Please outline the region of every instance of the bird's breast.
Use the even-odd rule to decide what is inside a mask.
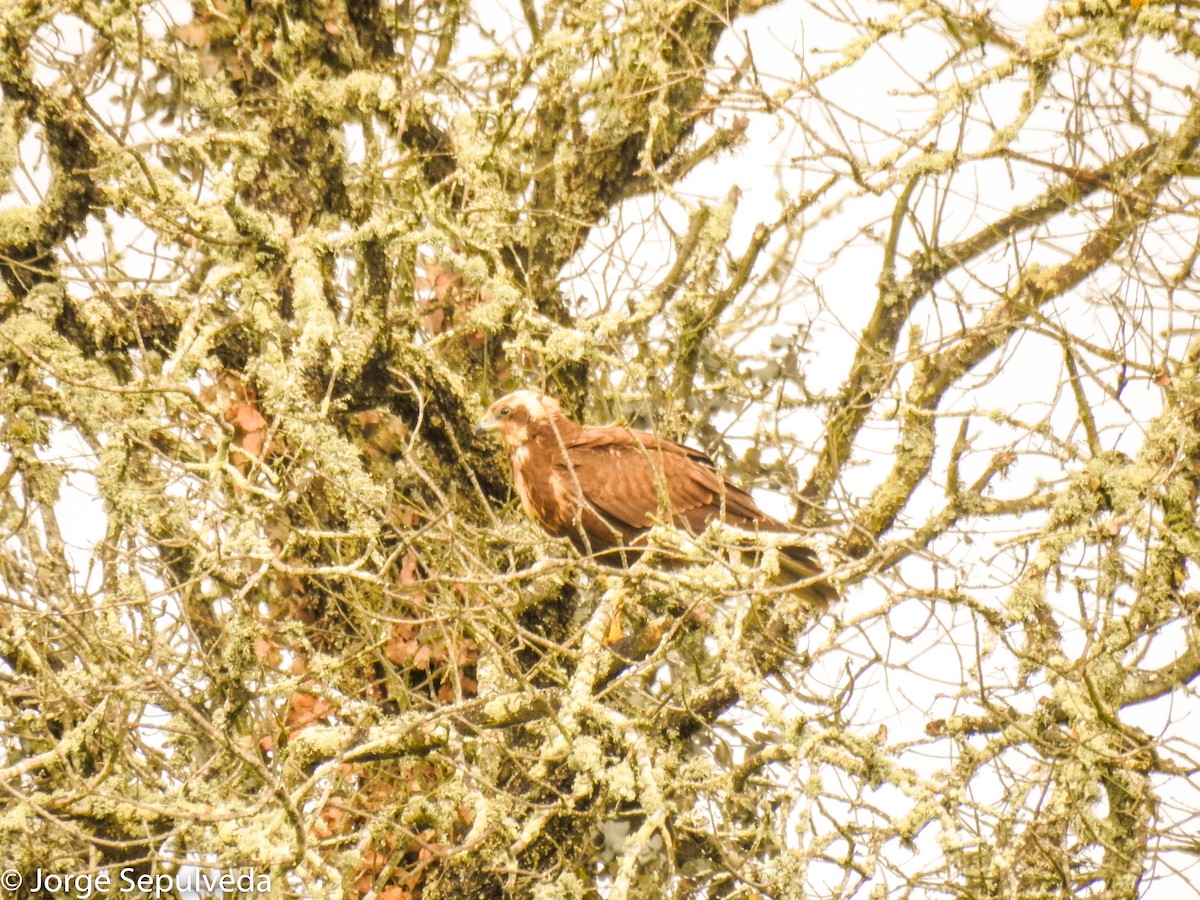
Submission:
[[[576,512],[578,508],[577,493],[573,488],[573,481],[564,466],[554,464],[552,459],[526,445],[516,449],[512,455],[512,464],[514,484],[525,513],[553,536],[563,536],[573,531]]]

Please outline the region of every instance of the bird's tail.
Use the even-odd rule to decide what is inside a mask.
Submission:
[[[816,554],[809,548],[801,544],[790,544],[779,547],[780,580],[788,584],[811,581],[799,589],[807,598],[822,606],[831,604],[838,599],[838,592],[824,576],[824,571]]]

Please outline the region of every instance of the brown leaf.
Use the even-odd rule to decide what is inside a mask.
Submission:
[[[447,316],[445,308],[438,308],[422,319],[422,327],[428,334],[435,335],[441,332],[445,326]]]
[[[295,692],[290,699],[290,704],[287,719],[287,724],[294,729],[299,729],[307,726],[325,717],[332,710],[332,705],[328,700],[301,692]]]
[[[260,636],[256,636],[253,641],[255,655],[267,665],[274,667],[278,667],[283,662],[283,656],[278,646],[264,637]]]
[[[404,420],[386,410],[376,409],[359,412],[354,416],[362,434],[367,454],[371,459],[378,459],[389,456],[398,456],[407,448],[410,432]]]
[[[610,646],[624,639],[625,635],[622,611],[619,607],[610,621],[606,636],[603,641],[604,644]]]
[[[433,654],[433,650],[430,644],[424,644],[419,647],[413,658],[412,664],[418,669],[422,671],[427,671]]]
[[[321,813],[318,821],[313,830],[315,835],[322,839],[327,839],[341,832],[344,825],[345,814],[343,810],[327,807]]]
[[[261,450],[267,425],[267,420],[254,406],[246,402],[235,402],[228,407],[224,413],[224,418],[234,426],[236,436],[240,437],[240,445],[249,452],[256,453]]]
[[[448,678],[440,685],[437,695],[439,701],[446,704],[454,702],[461,696],[465,698],[473,696],[478,692],[478,682],[458,672],[455,677]],[[457,681],[457,690],[454,688]]]
[[[175,37],[186,46],[194,49],[208,46],[211,42],[211,34],[208,26],[194,20],[192,22],[177,26],[172,31]]]
[[[419,562],[416,555],[410,551],[405,554],[402,562],[399,574],[399,584],[412,584],[418,581],[419,567]]]
[[[453,657],[456,665],[460,666],[464,666],[474,662],[479,658],[480,654],[478,643],[468,639],[452,643],[447,654],[448,657]]]
[[[449,271],[436,264],[425,265],[425,274],[423,278],[418,278],[416,283],[418,288],[430,290],[435,298],[440,301],[457,293],[462,285],[463,279],[461,274]]]
[[[419,643],[414,639],[394,640],[388,643],[384,649],[385,656],[388,660],[397,665],[407,665],[414,657],[419,647]]]

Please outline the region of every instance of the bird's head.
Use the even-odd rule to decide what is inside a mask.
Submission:
[[[514,449],[522,446],[531,440],[531,426],[561,416],[559,404],[553,398],[533,390],[518,390],[499,399],[492,404],[478,424],[477,432],[497,432],[506,445]]]

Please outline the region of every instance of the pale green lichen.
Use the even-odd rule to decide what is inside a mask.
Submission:
[[[1026,52],[1031,59],[1045,60],[1058,54],[1064,49],[1064,39],[1056,32],[1054,25],[1055,19],[1048,16],[1043,16],[1033,21],[1026,33],[1025,44]]]
[[[18,122],[16,111],[13,104],[0,105],[0,197],[7,195],[12,185],[12,172],[20,162],[21,152],[22,129]]]
[[[604,773],[604,781],[611,797],[618,802],[633,802],[639,799],[640,794],[638,778],[629,760],[625,759],[607,769]]]
[[[294,858],[296,836],[294,828],[283,810],[271,807],[263,811],[249,816],[241,816],[216,823],[215,836],[228,848],[236,850],[242,865],[266,866]]]
[[[574,872],[568,870],[560,873],[553,882],[536,884],[532,890],[531,896],[532,900],[582,900],[593,895],[591,888],[584,883]]]
[[[294,318],[299,328],[299,334],[294,344],[295,364],[303,368],[314,367],[325,354],[330,354],[329,364],[335,373],[340,368],[341,354],[337,345],[338,325],[325,292],[325,276],[315,249],[309,241],[298,241],[293,244],[291,267],[293,310]]]
[[[364,71],[354,71],[338,79],[307,70],[287,84],[284,96],[289,100],[322,118],[337,121],[345,118],[348,110],[371,112],[381,109],[385,96],[390,100],[395,94],[396,88],[394,80],[386,74]]]
[[[901,179],[906,180],[925,175],[946,173],[954,169],[958,156],[956,152],[951,150],[941,150],[922,153],[906,163],[901,173]]]
[[[578,771],[587,772],[600,772],[603,768],[606,757],[598,740],[588,735],[581,735],[574,742],[566,762],[569,767]]]
[[[43,228],[40,208],[36,206],[16,206],[0,209],[0,242],[13,246],[25,246],[38,240]]]

